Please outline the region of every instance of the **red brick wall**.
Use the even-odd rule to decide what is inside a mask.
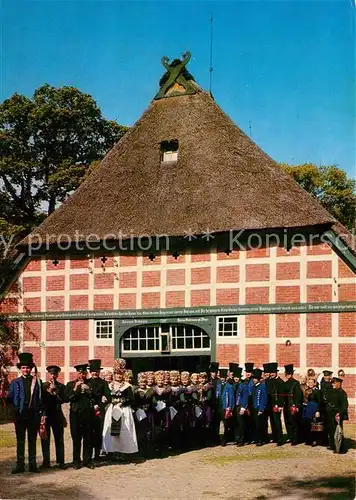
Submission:
[[[65,321],[63,320],[58,320],[56,321],[50,321],[46,322],[46,340],[49,341],[56,341],[56,340],[60,341],[65,340]]]
[[[329,344],[307,344],[307,366],[311,366],[330,367],[332,364],[332,346],[329,342]]]
[[[84,340],[82,341],[87,341],[89,338],[89,324],[88,320],[71,320],[70,323],[70,340],[79,341]]]
[[[166,307],[184,307],[185,303],[185,292],[183,291],[170,291],[166,293]]]
[[[119,287],[122,288],[135,288],[137,285],[137,273],[135,272],[124,272],[119,274]]]
[[[70,275],[70,290],[84,290],[88,289],[89,283],[89,274],[78,274],[74,275]]]
[[[349,313],[339,313],[339,336],[344,337],[353,337],[355,336],[356,328],[356,314],[355,312],[351,312]]]
[[[88,296],[86,295],[71,295],[70,298],[70,310],[87,310],[88,308]]]
[[[210,283],[210,268],[193,268],[191,271],[191,284],[199,284]]]
[[[57,365],[61,367],[65,366],[65,348],[61,346],[62,347],[56,346],[58,347],[52,346],[50,347],[46,347],[45,351],[46,353],[46,366],[51,365]]]
[[[160,292],[145,292],[143,293],[142,294],[142,308],[148,308],[146,309],[153,308],[159,308],[160,306]]]
[[[300,277],[300,266],[299,262],[288,262],[286,263],[277,263],[276,270],[277,280],[288,280],[299,279]]]
[[[307,262],[307,278],[331,278],[332,276],[332,265],[331,261],[315,261],[311,262]]]
[[[300,287],[298,286],[277,286],[276,289],[276,303],[299,303],[300,301]]]
[[[75,366],[75,365],[87,363],[87,362],[89,358],[89,351],[88,346],[82,345],[84,346],[70,346],[70,366]]]
[[[355,283],[353,284],[342,284],[338,285],[339,293],[339,300],[340,302],[347,301],[355,301],[356,299],[356,285]]]
[[[238,289],[234,289],[230,288],[232,289],[217,289],[216,292],[216,305],[235,305],[239,303],[239,291]]]
[[[234,283],[239,281],[239,267],[237,266],[225,266],[223,267],[218,267],[217,270],[216,279],[217,283]]]
[[[107,273],[103,274],[95,274],[94,277],[94,288],[99,289],[109,289],[114,287],[114,277],[115,277],[114,273]]]
[[[269,288],[267,287],[249,287],[247,288],[246,289],[246,294],[245,296],[246,304],[267,304],[269,301]]]
[[[113,308],[113,295],[106,294],[104,295],[94,295],[94,310],[112,310]]]
[[[330,337],[332,334],[331,330],[332,328],[332,317],[331,313],[314,313],[310,314],[307,314],[307,336],[316,337]]]
[[[293,340],[291,346],[287,346],[284,344],[277,344],[276,353],[277,361],[279,366],[283,366],[287,364],[292,364],[297,368],[300,364],[300,344],[296,341]]]
[[[192,307],[197,306],[203,306],[210,305],[210,290],[191,290],[191,305]]]
[[[23,280],[23,291],[26,292],[41,292],[41,281],[42,283],[41,277],[24,277]]]
[[[269,337],[269,315],[250,315],[246,317],[246,337]]]
[[[284,337],[288,339],[291,338],[299,337],[300,333],[300,314],[276,314],[276,337]]]
[[[239,361],[239,345],[220,344],[216,346],[216,358],[220,365],[220,367],[227,367],[227,369],[230,362],[234,362],[238,363]]]
[[[114,354],[114,346],[95,346],[94,351],[94,358],[97,358],[102,360],[102,366],[109,367],[113,366]]]
[[[160,271],[146,271],[142,273],[142,286],[145,287],[155,287],[160,286],[161,282],[161,275]]]
[[[246,344],[246,352],[245,359],[255,363],[255,367],[260,367],[265,363],[269,361],[269,348],[268,344]]]
[[[257,264],[255,265],[251,264],[247,264],[246,267],[246,281],[267,281],[269,280],[270,272],[269,265],[267,264]]]
[[[340,366],[343,367],[355,367],[356,361],[356,344],[348,344],[344,343],[346,344],[340,344],[339,347],[339,356]]]

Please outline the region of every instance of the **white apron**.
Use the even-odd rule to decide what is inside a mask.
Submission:
[[[136,432],[134,419],[132,410],[130,406],[126,406],[120,407],[122,414],[120,418],[121,420],[121,428],[119,436],[111,436],[111,430],[112,414],[114,405],[110,404],[107,409],[104,420],[102,449],[107,453],[118,452],[126,454],[130,454],[138,452],[138,448]]]

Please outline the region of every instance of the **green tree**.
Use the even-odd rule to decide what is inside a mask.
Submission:
[[[288,173],[307,191],[313,196],[337,219],[350,230],[355,230],[356,199],[355,190],[356,184],[354,180],[348,178],[347,173],[334,165],[330,166],[317,166],[311,163],[307,163],[300,165],[292,166],[285,164],[281,164],[281,167]]]
[[[16,93],[0,105],[0,195],[9,202],[12,212],[10,219],[6,218],[10,223],[30,229],[42,221],[45,215],[49,215],[79,184],[87,169],[93,161],[100,160],[113,145],[125,132],[127,128],[105,119],[93,98],[73,87],[55,88],[46,84],[35,91],[31,99]]]

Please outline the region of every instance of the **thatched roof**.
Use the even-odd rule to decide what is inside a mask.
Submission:
[[[130,130],[109,152],[98,167],[65,203],[40,225],[35,233],[43,236],[65,234],[74,238],[77,230],[82,236],[82,241],[88,234],[95,234],[100,238],[106,238],[108,234],[125,234],[130,236],[155,235],[184,236],[188,230],[200,235],[208,229],[212,232],[245,229],[293,228],[334,223],[335,219],[264,152],[224,113],[207,92],[201,90],[194,81],[195,93],[179,95],[153,100],[142,116]],[[161,163],[160,147],[162,141],[179,140],[178,162],[172,164]]]

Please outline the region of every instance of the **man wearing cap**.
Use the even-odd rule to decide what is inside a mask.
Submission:
[[[268,394],[268,414],[269,414],[272,432],[272,436],[273,442],[279,446],[283,445],[283,435],[281,419],[281,413],[283,409],[284,382],[278,375],[278,365],[276,362],[268,363],[268,370],[270,374],[267,384]]]
[[[339,377],[333,377],[332,382],[332,389],[329,394],[327,405],[327,429],[329,441],[329,445],[328,449],[334,450],[334,453],[340,453],[341,450],[338,451],[335,446],[335,440],[334,438],[337,424],[343,425],[343,421],[348,419],[348,402],[347,393],[342,388],[343,379]],[[342,448],[342,444],[341,442],[340,448]]]
[[[41,381],[35,377],[31,377],[31,370],[34,365],[32,353],[20,353],[17,367],[21,373],[19,377],[12,381],[9,388],[8,399],[10,403],[14,406],[15,414],[15,427],[17,443],[17,465],[12,471],[13,474],[22,473],[25,471],[25,442],[26,430],[28,435],[29,468],[29,472],[39,472],[36,462],[36,440],[40,425],[42,412],[42,397],[41,399],[42,388]]]
[[[62,470],[65,468],[64,452],[64,428],[66,421],[62,411],[62,405],[65,401],[64,391],[66,386],[58,381],[58,376],[61,370],[60,366],[54,365],[49,365],[46,369],[49,374],[49,381],[43,384],[43,404],[46,423],[47,439],[41,439],[43,459],[42,469],[50,468],[50,431],[52,427],[53,437],[54,435],[56,454],[56,462]]]
[[[300,411],[303,400],[303,394],[299,382],[293,377],[294,371],[293,363],[285,366],[285,376],[286,380],[284,384],[285,391],[284,408],[284,416],[288,437],[292,445],[293,446],[298,444],[300,421]]]
[[[268,397],[266,384],[261,383],[262,374],[262,370],[255,368],[252,374],[252,378],[254,385],[252,395],[252,413],[254,421],[255,433],[254,440],[257,446],[262,446],[265,442],[265,414],[267,407],[267,403]]]
[[[328,416],[327,407],[329,399],[330,394],[333,388],[332,385],[332,376],[333,372],[327,369],[322,371],[323,375],[321,379],[319,384],[321,395],[320,408],[321,418],[324,423],[324,430],[322,438],[323,443],[325,446],[329,444],[328,432],[327,427],[328,429],[328,421],[327,423]]]
[[[111,394],[107,382],[100,377],[101,365],[101,359],[93,359],[89,361],[89,370],[91,377],[88,381],[88,385],[91,389],[94,400],[94,414],[92,440],[92,447],[94,450],[94,459],[99,462],[100,459],[100,454],[102,446],[102,441],[103,427],[106,407],[111,401]]]
[[[92,461],[92,435],[94,420],[94,409],[95,399],[87,382],[87,364],[75,365],[74,367],[77,373],[76,380],[67,383],[65,391],[65,398],[70,404],[70,427],[73,444],[73,464],[75,469],[81,468],[81,447],[83,441],[83,466],[90,468],[94,468]]]
[[[209,367],[210,379],[213,388],[214,394],[213,422],[212,425],[212,439],[215,444],[219,444],[220,422],[219,400],[222,392],[222,384],[220,378],[218,377],[219,367],[219,362],[211,362]]]

